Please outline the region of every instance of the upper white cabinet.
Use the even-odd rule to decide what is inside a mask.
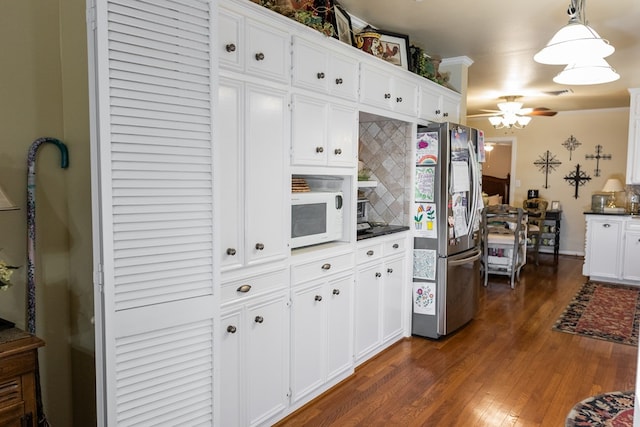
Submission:
[[[417,117],[417,98],[418,88],[417,81],[411,76],[405,77],[398,74],[390,73],[391,69],[380,66],[363,62],[361,63],[360,78],[360,102],[376,107],[413,117]],[[393,67],[388,64],[382,64],[388,67]]]
[[[451,93],[446,89],[437,87],[433,84],[425,82],[420,85],[420,108],[419,117],[430,121],[445,122],[459,122],[460,106],[460,102],[461,98],[459,94]]]
[[[358,68],[359,64],[357,60],[331,49],[326,48],[317,42],[307,40],[298,36],[293,36],[293,59],[292,84],[296,87],[311,90],[317,93],[335,96],[349,100],[356,101],[358,92]]]
[[[268,79],[283,83],[288,83],[290,76],[290,37],[287,31],[247,17],[226,9],[220,9],[219,40],[219,56],[220,66],[239,72],[243,72],[255,77]]]
[[[640,185],[640,88],[636,88],[632,89],[629,89],[630,95],[630,107],[629,130],[628,150],[626,179],[627,184]]]
[[[226,270],[285,258],[288,254],[287,241],[289,216],[287,208],[290,191],[286,157],[286,150],[288,138],[287,125],[287,92],[228,79],[221,79],[219,87],[219,150],[222,181],[219,186],[221,206],[220,210],[221,234],[219,238],[222,270]]]
[[[321,99],[300,95],[294,95],[292,107],[292,164],[297,165],[354,167],[357,163],[357,124],[358,114],[355,106],[328,102]]]

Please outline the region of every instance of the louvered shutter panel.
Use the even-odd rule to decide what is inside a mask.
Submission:
[[[89,38],[93,43],[94,170],[93,174],[96,268],[102,270],[103,293],[96,293],[98,321],[96,326],[98,362],[102,365],[98,386],[100,426],[173,426],[212,425],[214,421],[214,322],[218,311],[214,257],[213,130],[216,62],[212,42],[214,36],[215,2],[206,0],[98,0]]]

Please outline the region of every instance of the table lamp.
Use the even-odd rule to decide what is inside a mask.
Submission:
[[[609,208],[614,208],[616,207],[615,203],[616,199],[615,197],[615,193],[625,191],[625,189],[620,180],[613,178],[606,180],[605,185],[601,191],[605,193],[610,193],[607,206]]]
[[[19,207],[12,203],[8,197],[7,198],[6,194],[0,185],[0,211],[16,210],[20,208]]]

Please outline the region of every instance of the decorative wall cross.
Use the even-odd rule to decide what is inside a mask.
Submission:
[[[569,184],[575,186],[575,190],[574,197],[576,200],[578,197],[578,188],[586,183],[592,179],[582,171],[580,170],[580,166],[578,163],[576,166],[576,170],[571,172],[566,176],[564,178]]]
[[[570,155],[569,161],[570,160],[571,162],[572,154],[572,150],[573,152],[576,148],[582,144],[572,135],[561,144],[569,151]]]
[[[596,154],[594,155],[585,155],[585,158],[589,160],[596,159],[596,167],[594,171],[594,175],[597,177],[601,176],[600,175],[599,163],[600,159],[607,160],[609,160],[613,157],[609,154],[602,154],[602,149],[603,149],[602,145],[597,144],[599,145],[596,145]]]
[[[545,174],[545,181],[544,188],[548,188],[548,174],[554,170],[555,170],[557,166],[561,164],[561,162],[557,160],[555,155],[552,154],[547,150],[544,155],[539,156],[538,160],[534,161],[534,163],[538,168],[541,172]]]

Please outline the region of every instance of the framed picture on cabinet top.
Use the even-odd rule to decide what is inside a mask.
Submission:
[[[384,31],[382,30],[375,30],[381,35],[380,40],[380,47],[381,51],[379,57],[386,61],[408,70],[409,37],[407,35]]]
[[[338,3],[334,3],[333,12],[334,23],[335,32],[334,37],[347,44],[352,46],[354,45],[352,24],[350,16]]]
[[[551,210],[560,210],[560,202],[558,201],[552,201],[551,204]]]

